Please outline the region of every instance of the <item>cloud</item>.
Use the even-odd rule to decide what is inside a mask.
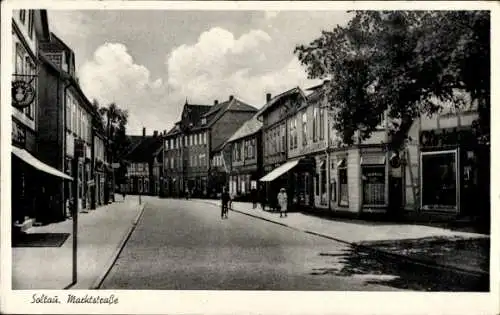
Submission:
[[[161,78],[152,81],[150,72],[146,67],[136,64],[124,45],[117,43],[104,43],[94,52],[93,59],[84,63],[80,69],[79,74],[81,85],[88,97],[97,99],[102,106],[114,102],[120,107],[129,111],[129,131],[136,133],[145,125],[149,130],[154,129],[162,130],[168,128],[157,119],[162,116],[168,120],[175,119],[175,114],[165,103],[166,90]]]
[[[271,36],[262,30],[252,30],[237,38],[230,32],[224,29],[216,27],[201,34],[195,44],[178,46],[167,57],[168,83],[172,89],[187,96],[195,101],[209,103],[214,99],[226,98],[230,93],[238,96],[259,108],[263,104],[266,92],[275,92],[310,82],[307,78],[304,70],[295,57],[283,66],[276,68],[276,60],[268,60],[265,53],[275,48]]]
[[[306,74],[296,57],[291,57],[289,61],[279,64],[274,60],[268,58],[266,53],[272,50],[274,44],[270,35],[262,30],[251,30],[238,37],[223,28],[216,27],[200,34],[196,43],[178,46],[166,55],[166,72],[164,77],[152,78],[151,73],[145,66],[136,63],[125,45],[117,43],[105,43],[96,49],[91,60],[87,60],[80,69],[79,74],[82,87],[89,97],[98,99],[103,105],[115,101],[120,107],[128,110],[130,115],[129,132],[138,134],[144,125],[148,131],[170,129],[179,118],[181,110],[186,98],[192,103],[205,104],[212,104],[215,99],[222,101],[233,95],[257,107],[261,107],[264,103],[266,93],[278,94],[286,90],[298,86],[305,87],[317,83],[307,79]]]

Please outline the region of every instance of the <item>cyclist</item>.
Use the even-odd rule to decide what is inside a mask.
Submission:
[[[225,186],[221,195],[221,218],[223,219],[225,218],[223,217],[228,218],[228,209],[230,200],[230,196]]]

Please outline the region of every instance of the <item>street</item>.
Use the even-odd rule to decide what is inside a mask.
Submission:
[[[227,220],[220,220],[220,210],[216,206],[192,201],[165,199],[151,199],[147,204],[142,218],[100,289],[136,289],[189,290],[396,290],[394,286],[374,284],[392,277],[385,275],[338,275],[330,271],[345,269],[345,258],[350,255],[351,250],[348,245],[308,234],[231,211]]]

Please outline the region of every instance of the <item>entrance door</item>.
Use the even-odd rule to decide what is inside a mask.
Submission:
[[[400,214],[403,200],[402,195],[403,197],[402,184],[402,177],[396,177],[390,176],[389,179],[389,213],[391,217],[396,216]]]

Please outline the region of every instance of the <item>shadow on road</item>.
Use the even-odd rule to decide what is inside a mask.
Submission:
[[[365,284],[374,284],[388,286],[400,289],[420,291],[447,291],[470,292],[487,292],[489,289],[489,279],[454,273],[449,271],[435,269],[411,263],[399,261],[395,261],[370,252],[366,252],[355,248],[351,248],[341,253],[319,253],[320,256],[330,259],[330,264],[326,266],[312,269],[310,275],[330,275],[357,278],[363,280]]]

